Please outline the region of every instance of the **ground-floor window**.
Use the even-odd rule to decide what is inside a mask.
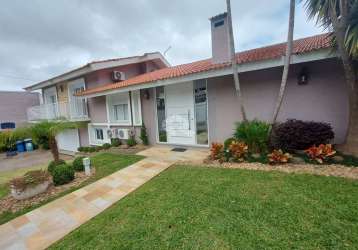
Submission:
[[[205,78],[200,80],[198,80],[194,81],[194,96],[195,102],[194,106],[195,110],[196,130],[196,138],[197,144],[206,145],[208,144],[208,127],[207,106],[207,86]]]
[[[156,102],[157,116],[159,140],[159,142],[167,142],[166,122],[165,100],[165,95],[164,88],[163,86],[156,88]]]
[[[96,140],[102,141],[104,138],[103,133],[103,129],[99,128],[95,128],[94,131],[95,129],[95,136]]]
[[[102,126],[93,124],[89,124],[88,127],[89,143],[92,145],[101,145],[105,143],[110,143],[110,139],[107,132],[108,130],[107,126]]]

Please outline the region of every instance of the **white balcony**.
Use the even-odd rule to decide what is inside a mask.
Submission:
[[[73,121],[80,121],[89,120],[88,115],[87,103],[85,99],[80,99],[73,102],[62,102],[47,104],[36,106],[31,107],[27,109],[27,115],[28,121],[51,120],[56,120],[65,119]]]

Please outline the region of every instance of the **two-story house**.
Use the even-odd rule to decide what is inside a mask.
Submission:
[[[96,145],[110,142],[110,136],[123,138],[123,134],[119,133],[118,129],[136,127],[137,134],[142,122],[146,125],[150,144],[163,144],[208,147],[212,142],[224,140],[232,135],[235,123],[242,120],[234,84],[231,65],[227,14],[223,13],[210,19],[212,38],[212,57],[208,59],[170,67],[160,53],[147,54],[141,57],[125,58],[91,63],[85,66],[27,88],[27,90],[43,89],[44,105],[31,108],[29,112],[29,120],[50,119],[64,117],[74,120],[88,120],[88,128],[69,131],[60,136],[59,145],[61,149],[75,151],[79,145]],[[335,143],[343,143],[348,125],[348,96],[341,63],[335,54],[331,53],[331,40],[327,33],[294,41],[287,87],[278,121],[283,121],[289,118],[327,122],[331,124],[335,133]],[[271,120],[280,85],[284,61],[286,43],[281,43],[269,46],[243,51],[236,54],[243,101],[249,119]]]

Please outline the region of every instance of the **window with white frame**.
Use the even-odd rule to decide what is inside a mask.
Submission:
[[[103,129],[101,128],[94,128],[95,135],[95,139],[98,141],[102,141],[104,140]]]
[[[128,91],[127,93],[121,93],[110,95],[107,96],[107,105],[110,124],[111,123],[122,125],[131,125],[130,106],[129,95]]]
[[[91,124],[89,124],[88,127],[89,141],[90,145],[102,145],[105,143],[110,143],[110,139],[107,134],[107,132],[108,128],[106,126],[102,126]]]
[[[143,125],[142,124],[141,106],[140,91],[138,90],[136,91],[132,91],[131,98],[132,96],[132,103],[133,117],[133,121],[134,125],[139,126]]]
[[[119,125],[132,125],[131,116],[131,110],[133,113],[133,125],[138,126],[142,125],[141,103],[140,96],[140,91],[131,91],[131,100],[130,102],[129,92],[109,95],[107,97],[107,104],[109,123]]]

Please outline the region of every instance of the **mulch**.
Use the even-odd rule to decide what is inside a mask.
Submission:
[[[206,167],[224,168],[231,169],[244,169],[262,171],[277,171],[287,173],[314,174],[313,175],[331,176],[340,177],[351,179],[358,179],[358,167],[348,167],[343,165],[335,164],[326,165],[306,164],[308,163],[300,164],[292,164],[292,163],[277,165],[273,165],[258,163],[247,163],[249,162],[237,163],[225,162],[220,164],[218,161],[211,161],[205,160],[205,162],[199,165],[195,164],[195,166]],[[189,165],[194,164],[189,162],[183,162],[179,165]]]

